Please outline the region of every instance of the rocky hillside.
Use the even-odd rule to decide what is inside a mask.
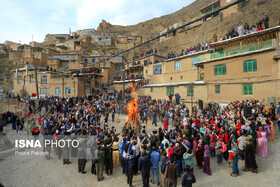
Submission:
[[[157,48],[159,53],[165,55],[169,52],[180,52],[181,50],[196,44],[199,42],[211,40],[214,34],[217,34],[218,38],[225,35],[229,29],[237,28],[239,24],[249,23],[250,25],[262,19],[267,14],[270,18],[270,26],[279,25],[280,17],[280,0],[244,0],[244,2],[240,3],[238,8],[239,12],[226,17],[223,20],[221,16],[217,16],[212,19],[205,22],[198,23],[194,26],[189,27],[177,32],[175,37],[172,38],[163,42],[156,41],[137,49],[135,52],[143,52],[151,48]],[[201,16],[199,9],[213,2],[215,0],[196,0],[196,1],[178,11],[168,15],[166,15],[133,25],[129,26],[122,26],[112,25],[103,21],[98,29],[100,31],[106,33],[113,33],[116,35],[141,35],[144,41],[156,36],[166,28],[176,23],[183,22],[187,23],[187,22],[195,19]]]

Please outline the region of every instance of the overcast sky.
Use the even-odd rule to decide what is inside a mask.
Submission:
[[[33,34],[33,41],[43,42],[44,38],[47,33],[54,34],[69,33],[69,28],[73,31],[90,28],[97,28],[102,19],[108,21],[112,24],[123,25],[131,25],[157,17],[174,12],[193,2],[195,0],[0,0],[0,44],[7,40],[24,43],[29,43],[32,39]]]

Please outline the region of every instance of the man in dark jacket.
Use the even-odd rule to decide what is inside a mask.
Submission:
[[[183,176],[181,184],[182,184],[182,187],[192,187],[192,184],[196,182],[196,179],[194,175],[192,175],[194,174],[190,172],[190,167],[188,164],[186,167],[186,172]]]
[[[139,159],[138,166],[138,170],[141,172],[143,184],[143,187],[148,187],[149,185],[149,177],[151,168],[151,164],[150,159],[151,152],[150,150],[148,154],[145,150],[141,153],[141,157]]]
[[[169,157],[168,159],[167,154],[165,150],[163,152],[163,156],[164,158],[162,159],[161,172],[161,179],[162,187],[165,187],[165,173],[166,167],[170,162]]]
[[[177,185],[177,179],[178,175],[177,168],[177,164],[175,164],[174,156],[171,156],[170,164],[167,165],[165,173],[165,186],[174,187],[178,186]]]
[[[127,160],[128,167],[127,182],[129,185],[130,187],[134,186],[132,185],[133,175],[133,167],[135,162],[136,152],[135,150],[132,150],[132,144],[130,144],[128,149],[128,153],[125,159]]]

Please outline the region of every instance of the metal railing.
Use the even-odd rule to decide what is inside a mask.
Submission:
[[[267,49],[276,47],[276,55],[280,55],[280,49],[276,44],[276,39],[269,39],[271,40],[260,41],[262,42],[257,42],[236,47],[225,49],[221,51],[213,53],[204,54],[197,57],[198,60],[195,63],[211,60],[219,59],[220,58],[233,56],[238,54],[242,54],[259,50]]]

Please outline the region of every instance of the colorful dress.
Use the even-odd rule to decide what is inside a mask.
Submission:
[[[206,174],[211,176],[212,174],[211,175],[210,162],[210,152],[209,147],[210,146],[206,145],[204,147],[204,159],[203,172],[206,173]]]
[[[268,146],[267,133],[263,131],[260,130],[258,133],[257,144],[257,152],[259,156],[264,157],[268,157]],[[261,127],[260,129],[262,129]]]
[[[236,154],[236,150],[235,148],[235,152],[230,154],[229,156],[230,162],[230,175],[234,177],[239,176],[238,161],[238,154]]]
[[[270,121],[270,132],[271,130],[270,136],[270,140],[273,141],[275,140],[275,133],[273,123],[274,122]]]

